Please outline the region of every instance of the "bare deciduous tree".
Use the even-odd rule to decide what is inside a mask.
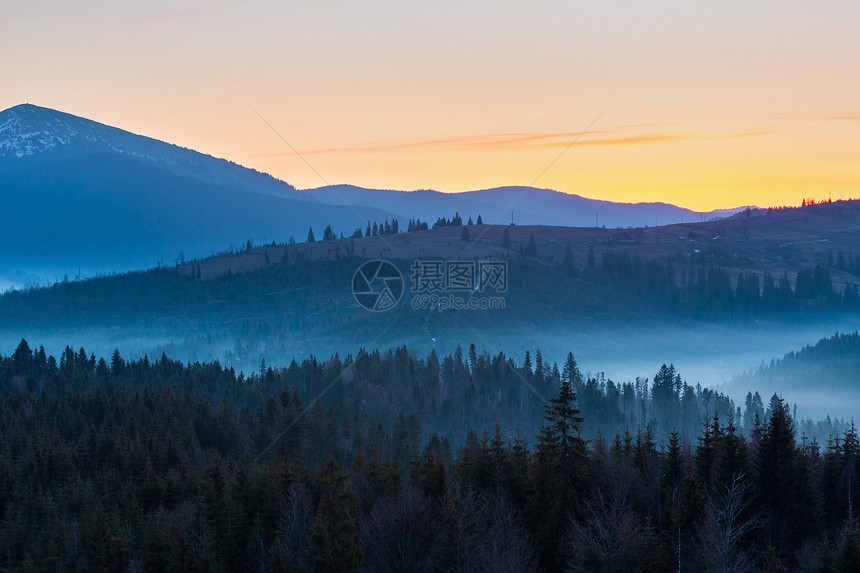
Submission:
[[[713,501],[710,505],[707,517],[694,542],[694,550],[691,555],[699,567],[715,573],[746,573],[754,570],[756,561],[750,549],[744,543],[744,538],[760,525],[761,520],[759,514],[749,514],[750,501],[745,473],[741,472],[734,475],[731,483],[722,490],[715,493]]]
[[[303,484],[291,486],[288,500],[285,504],[278,521],[276,542],[277,546],[271,549],[281,555],[283,561],[300,573],[308,571],[310,565],[307,561],[306,557],[315,521],[315,512],[313,500]]]
[[[431,547],[436,534],[433,516],[433,510],[429,502],[418,491],[411,487],[405,487],[394,493],[379,498],[366,518],[359,523],[359,542],[363,550],[362,570],[377,572],[426,571],[430,569]]]

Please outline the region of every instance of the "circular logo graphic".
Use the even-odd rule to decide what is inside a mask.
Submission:
[[[387,261],[381,260],[374,260],[363,263],[355,272],[352,283],[352,291],[357,302],[366,309],[377,312],[387,311],[394,307],[402,297],[404,290],[404,283],[402,275],[396,266]]]

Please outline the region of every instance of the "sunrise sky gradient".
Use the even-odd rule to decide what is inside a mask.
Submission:
[[[164,1],[130,3],[95,0],[0,1],[0,110],[27,102],[64,111],[228,159],[270,173],[301,188],[340,183],[395,189],[431,188],[451,192],[505,185],[533,185],[613,201],[664,201],[699,210],[746,205],[799,204],[803,197],[860,197],[860,0],[775,2],[728,0],[717,2],[614,0],[595,2],[402,2]],[[538,175],[593,121],[593,127],[536,182]],[[319,177],[256,115],[260,114],[317,170]]]

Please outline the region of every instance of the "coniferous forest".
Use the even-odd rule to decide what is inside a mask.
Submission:
[[[275,369],[264,365],[247,377],[217,363],[184,364],[167,358],[126,360],[118,351],[106,359],[68,348],[56,359],[22,341],[14,354],[0,358],[0,563],[2,571],[427,571],[854,571],[860,558],[860,538],[855,511],[860,501],[860,444],[854,422],[799,420],[784,400],[750,394],[741,407],[720,393],[686,384],[672,366],[658,366],[652,379],[620,384],[582,374],[572,354],[561,365],[544,363],[539,350],[518,360],[476,350],[420,357],[403,348],[308,360]]]
[[[0,4],[0,246],[0,573],[860,573],[860,74],[860,1],[730,2],[337,2],[31,0]]]

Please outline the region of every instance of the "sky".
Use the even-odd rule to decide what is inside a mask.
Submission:
[[[784,1],[732,0],[712,1],[570,0],[535,2],[403,2],[368,0],[361,2],[263,0],[110,2],[103,0],[0,0],[0,110],[25,102],[53,108],[231,160],[271,174],[302,189],[340,183],[377,188],[455,192],[506,185],[532,185],[613,201],[663,201],[699,210],[739,206],[799,204],[803,198],[860,197],[860,0]]]

